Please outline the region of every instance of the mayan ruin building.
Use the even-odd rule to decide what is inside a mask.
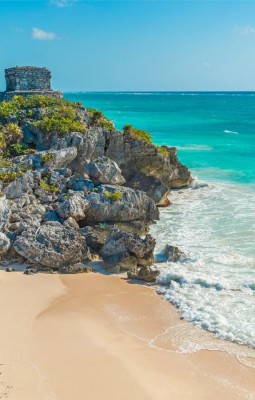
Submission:
[[[28,66],[24,66],[20,67],[16,66],[5,70],[6,87],[6,91],[0,93],[0,101],[6,100],[10,100],[13,96],[18,95],[27,96],[35,94],[47,95],[62,98],[62,93],[58,91],[53,91],[51,88],[51,72],[47,68],[43,67],[43,68]]]

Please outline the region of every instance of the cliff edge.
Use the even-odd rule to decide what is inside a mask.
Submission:
[[[99,111],[85,108],[80,104],[48,96],[34,95],[29,97],[15,96],[9,101],[0,102],[0,255],[3,260],[21,259],[44,270],[58,270],[62,272],[82,272],[85,267],[78,263],[100,258],[107,269],[118,272],[122,270],[134,270],[138,267],[147,268],[154,263],[153,252],[156,242],[148,233],[149,226],[159,218],[158,206],[169,206],[168,194],[171,189],[188,186],[192,179],[188,169],[178,161],[175,148],[163,146],[155,146],[147,132],[136,129],[129,125],[125,126],[123,131],[116,130],[113,124]]]

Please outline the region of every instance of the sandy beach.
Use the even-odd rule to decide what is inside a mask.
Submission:
[[[0,357],[0,398],[14,400],[102,400],[137,399],[141,400],[190,399],[255,399],[255,370],[239,362],[236,357],[225,352],[203,350],[190,353],[182,353],[175,348],[173,332],[182,332],[186,329],[192,331],[192,326],[180,320],[177,312],[171,305],[160,298],[152,288],[130,283],[118,276],[108,276],[96,273],[65,276],[40,274],[31,276],[26,276],[19,272],[7,273],[0,270],[0,340],[1,344]]]

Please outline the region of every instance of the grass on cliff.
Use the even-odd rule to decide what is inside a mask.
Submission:
[[[147,131],[134,128],[132,125],[125,125],[123,128],[123,132],[129,134],[135,138],[141,140],[145,141],[148,144],[153,144],[151,138],[152,138],[150,134]]]
[[[32,120],[32,124],[44,132],[56,132],[61,136],[62,136],[73,131],[84,132],[86,128],[85,124],[80,122],[78,112],[82,105],[81,103],[74,103],[63,99],[55,98],[50,96],[32,95],[27,97],[15,96],[9,101],[4,101],[0,103],[0,120],[2,121],[2,125],[5,125],[10,117],[16,118],[18,124],[26,118]]]
[[[43,190],[47,192],[54,193],[58,192],[59,190],[55,184],[51,184],[49,183],[49,179],[47,178],[43,179],[41,179],[39,183],[40,188]]]
[[[0,180],[4,182],[5,183],[9,183],[16,180],[17,178],[21,177],[24,173],[25,172],[21,170],[17,172],[13,171],[0,171]]]
[[[89,113],[90,119],[90,125],[100,127],[106,130],[111,131],[114,129],[114,125],[113,124],[107,117],[103,115],[103,113],[95,109],[87,108],[87,112]]]
[[[120,201],[122,199],[123,195],[123,193],[121,192],[117,192],[119,191],[113,192],[113,193],[106,190],[105,189],[104,194],[109,200],[116,202],[114,201]]]
[[[0,103],[0,119],[4,119],[9,117],[10,115],[18,117],[21,110],[22,111],[27,111],[30,116],[32,116],[31,110],[41,108],[46,108],[69,107],[73,109],[78,109],[83,105],[80,103],[70,102],[66,100],[49,96],[37,95],[32,95],[27,97],[19,96],[15,96],[9,101],[4,101]],[[23,115],[27,115],[24,112]]]

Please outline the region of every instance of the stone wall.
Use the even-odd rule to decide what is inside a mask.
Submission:
[[[47,68],[27,67],[16,67],[10,68],[5,70],[6,86],[6,91],[20,91],[41,90],[51,90],[51,82],[50,84],[51,76],[51,72]]]
[[[53,91],[51,88],[51,72],[47,68],[43,68],[24,66],[26,67],[17,67],[9,68],[5,70],[6,85],[6,92],[0,92],[0,102],[6,100],[10,100],[14,96],[20,95],[26,97],[30,95],[43,95],[61,98],[63,97],[62,93],[58,91]]]

